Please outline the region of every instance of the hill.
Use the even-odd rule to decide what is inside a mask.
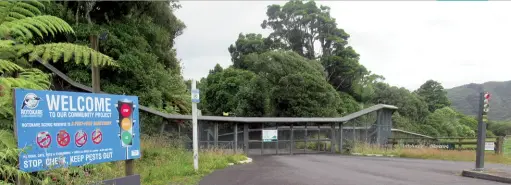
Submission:
[[[477,97],[478,93],[482,90],[490,92],[491,96],[490,105],[490,111],[487,117],[491,120],[511,120],[511,81],[507,81],[503,82],[488,82],[481,84],[477,84],[473,83],[460,86],[449,89],[446,89],[448,98],[451,102],[453,107],[457,110],[469,115],[476,115],[477,111]]]

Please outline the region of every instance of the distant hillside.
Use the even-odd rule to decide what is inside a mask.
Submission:
[[[477,98],[478,93],[482,90],[490,92],[491,96],[490,105],[490,111],[488,117],[491,120],[511,120],[511,81],[507,81],[505,82],[488,82],[481,84],[477,84],[473,83],[457,87],[451,89],[447,89],[447,95],[452,104],[455,109],[469,115],[475,115],[477,111],[478,104],[477,103]]]

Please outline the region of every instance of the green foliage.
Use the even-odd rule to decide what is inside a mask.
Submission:
[[[414,92],[416,93],[423,98],[428,105],[428,109],[430,112],[434,112],[435,110],[450,106],[450,103],[447,97],[447,93],[439,82],[432,80],[427,80],[422,86]]]
[[[223,112],[235,112],[239,103],[239,99],[237,99],[236,94],[256,76],[255,74],[249,71],[238,69],[231,68],[227,68],[227,69],[208,75],[207,80],[207,87],[203,90],[204,92],[205,108],[213,115],[221,116]]]
[[[248,39],[238,39],[236,44],[238,47],[238,41],[245,43],[250,40],[251,46],[256,45],[258,49],[263,50],[267,48],[277,48],[291,50],[309,59],[319,59],[324,68],[327,73],[326,79],[336,90],[348,93],[353,96],[359,101],[365,102],[367,99],[367,94],[363,94],[371,91],[369,84],[364,83],[371,74],[364,66],[359,63],[359,55],[348,43],[349,35],[342,29],[338,28],[335,18],[332,18],[330,14],[330,8],[326,6],[317,6],[314,1],[309,1],[293,0],[288,2],[283,6],[275,4],[268,6],[266,14],[269,17],[261,23],[262,28],[271,28],[273,31],[266,40],[260,37]],[[320,49],[315,49],[315,43],[320,43]],[[244,50],[253,51],[252,47],[244,47],[249,49]],[[369,90],[364,91],[365,87]]]
[[[424,133],[433,136],[440,136],[461,137],[475,137],[475,131],[470,128],[471,127],[460,123],[459,118],[459,113],[455,112],[455,111],[448,107],[443,108],[439,109],[434,112],[430,115],[429,115],[427,119],[426,124],[437,130],[437,132]]]
[[[404,88],[400,88],[393,86],[392,87],[382,82],[375,84],[375,94],[370,102],[376,104],[381,104],[379,103],[394,105],[400,108],[397,111],[400,115],[408,118],[415,123],[419,123],[424,122],[426,118],[429,114],[426,103],[417,95],[412,93],[408,90]]]
[[[360,104],[354,98],[348,94],[343,92],[338,92],[339,98],[340,100],[338,105],[337,108],[338,113],[343,116],[360,110],[361,108]]]
[[[291,51],[282,51],[270,51],[262,53],[251,53],[244,56],[240,60],[248,70],[230,68],[223,70],[212,70],[217,72],[211,73],[206,80],[206,85],[202,87],[205,92],[205,98],[203,103],[207,111],[215,115],[219,115],[223,112],[235,112],[237,116],[290,116],[307,117],[316,116],[320,117],[327,116],[337,116],[342,111],[351,111],[355,108],[349,104],[344,107],[340,104],[341,100],[340,97],[324,78],[324,74],[322,66],[317,62],[311,61]],[[348,102],[352,99],[345,97],[344,100]]]
[[[244,35],[245,34],[240,33],[234,45],[230,45],[228,49],[230,53],[232,62],[233,62],[233,67],[243,69],[247,69],[251,65],[244,63],[243,57],[251,53],[255,53],[260,54],[264,52],[269,51],[270,47],[269,40],[265,38],[263,38],[261,34],[256,34],[252,33]]]
[[[187,85],[181,75],[181,68],[174,47],[174,39],[181,34],[185,27],[183,23],[173,15],[172,3],[162,1],[146,2],[142,1],[116,2],[101,1],[95,2],[93,11],[88,12],[81,8],[85,2],[57,2],[48,10],[51,14],[62,17],[69,22],[76,22],[73,26],[76,33],[74,38],[57,38],[56,41],[69,40],[77,44],[89,43],[89,35],[107,33],[108,37],[104,40],[99,40],[99,51],[111,56],[119,64],[119,68],[101,68],[101,86],[103,91],[115,94],[128,94],[138,96],[140,104],[165,112],[175,114],[187,114],[191,112],[190,108],[191,101]],[[67,65],[55,64],[53,65],[76,81],[90,86],[91,79],[87,68],[79,65],[71,64]],[[151,122],[146,125],[156,126],[161,123]],[[159,129],[156,128],[146,129],[146,131]]]
[[[489,130],[492,131],[495,135],[500,136],[504,136],[511,135],[511,122],[509,121],[496,121],[498,122],[493,122],[490,124],[489,125]]]

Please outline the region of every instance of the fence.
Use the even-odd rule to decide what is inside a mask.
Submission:
[[[410,148],[425,147],[442,149],[453,150],[475,150],[477,145],[477,138],[457,137],[428,138],[426,137],[404,137],[400,138],[389,138],[389,143],[394,147],[399,146],[405,148]],[[494,146],[492,150],[497,154],[501,154],[503,150],[504,137],[486,137],[485,141],[488,144],[493,143]]]
[[[349,151],[354,143],[362,141],[375,144],[383,144],[387,143],[387,139],[391,134],[390,132],[392,127],[391,116],[395,107],[386,105],[377,105],[340,118],[265,118],[223,117],[199,117],[199,132],[200,148],[227,148],[237,150],[243,150],[250,155],[283,154],[326,153]],[[267,142],[263,140],[263,130],[277,130],[278,139]],[[191,148],[191,139],[186,140],[186,146]],[[191,132],[184,133],[186,138],[191,138]]]

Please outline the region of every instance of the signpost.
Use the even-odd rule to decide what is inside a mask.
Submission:
[[[495,149],[495,143],[493,142],[485,142],[485,151],[494,151]]]
[[[191,89],[192,107],[192,117],[193,143],[193,154],[194,168],[196,172],[198,169],[198,129],[197,110],[197,103],[199,103],[200,102],[199,91],[196,87],[196,83],[195,79],[192,79]]]
[[[489,103],[490,95],[487,91],[486,93],[480,93],[479,96],[479,106],[477,118],[478,122],[478,134],[476,156],[476,166],[475,170],[480,171],[484,170],[484,155],[485,150],[486,126],[483,120],[483,115],[487,114],[489,110]]]
[[[278,130],[263,130],[262,134],[263,142],[268,142],[277,141],[278,137]]]
[[[131,160],[140,158],[139,120],[138,97],[133,96],[53,91],[47,91],[20,89],[15,89],[14,93],[15,113],[15,132],[17,136],[18,148],[28,147],[26,153],[21,153],[19,157],[19,169],[28,173],[62,167],[77,166],[123,160]]]

